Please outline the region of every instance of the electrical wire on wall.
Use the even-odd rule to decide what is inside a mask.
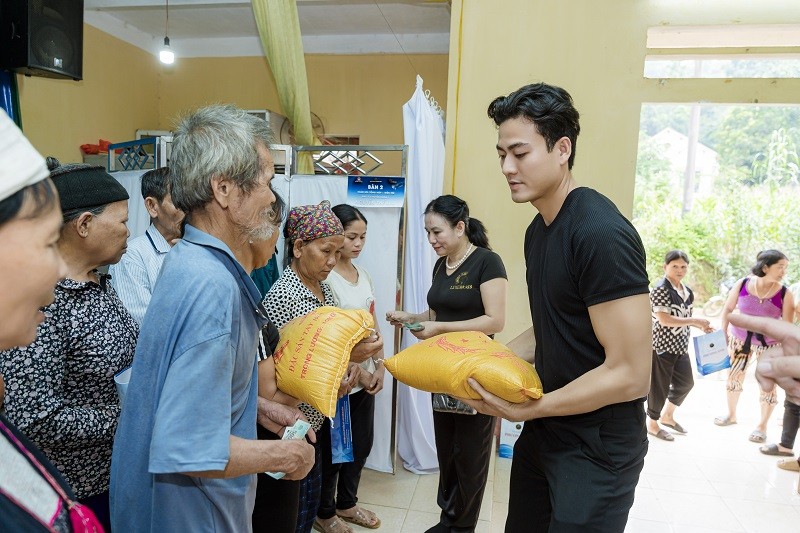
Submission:
[[[380,13],[386,23],[386,24],[399,46],[403,54],[406,58],[415,74],[419,76],[419,74],[410,58],[396,34],[394,30],[379,5],[377,1],[374,4]]]

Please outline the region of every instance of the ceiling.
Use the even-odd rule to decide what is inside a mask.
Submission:
[[[449,0],[296,0],[305,54],[361,54],[370,53],[447,54],[449,45],[450,7]],[[259,56],[263,54],[250,2],[238,0],[169,0],[169,34],[171,46],[179,57]],[[166,0],[84,0],[84,22],[143,49],[156,53],[163,43],[166,20]]]

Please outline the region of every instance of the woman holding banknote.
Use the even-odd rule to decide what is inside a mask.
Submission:
[[[419,314],[400,311],[387,314],[387,319],[395,326],[407,326],[418,339],[426,339],[439,334],[456,331],[480,331],[490,336],[503,330],[505,319],[507,276],[500,256],[490,250],[485,228],[480,221],[469,216],[469,208],[464,200],[452,195],[443,195],[430,202],[425,210],[425,227],[429,242],[439,257],[434,266],[432,284],[427,296],[429,308]],[[440,475],[437,502],[441,508],[440,522],[425,532],[475,531],[489,469],[494,418],[483,414],[461,414],[454,409],[450,412],[433,410],[434,426]]]

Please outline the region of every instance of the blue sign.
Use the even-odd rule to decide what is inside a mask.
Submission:
[[[402,207],[404,203],[405,185],[405,178],[400,177],[349,175],[348,183],[347,203],[357,207]]]

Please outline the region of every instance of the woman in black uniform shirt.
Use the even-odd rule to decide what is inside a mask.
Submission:
[[[429,309],[417,314],[400,311],[387,314],[387,319],[395,325],[419,322],[424,329],[412,332],[418,339],[426,339],[439,334],[456,331],[480,331],[488,335],[500,332],[504,328],[507,282],[504,266],[499,256],[490,250],[485,229],[481,222],[470,217],[467,203],[454,195],[443,195],[429,203],[425,210],[425,227],[429,241],[439,257],[434,267],[432,284],[427,297]],[[440,475],[437,502],[442,509],[440,522],[427,532],[473,532],[476,526],[488,474],[493,430],[493,417],[481,414],[468,415],[434,411],[433,416]]]

